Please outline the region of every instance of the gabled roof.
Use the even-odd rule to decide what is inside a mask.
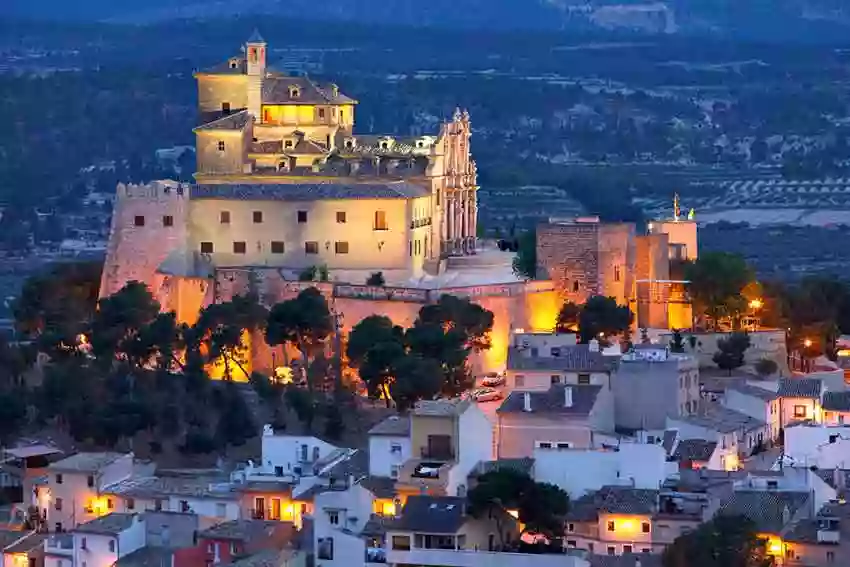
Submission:
[[[755,523],[756,531],[761,532],[779,534],[786,525],[799,509],[808,504],[811,497],[810,492],[804,492],[769,490],[743,490],[735,492],[720,508],[720,514],[745,516]]]
[[[288,528],[292,528],[292,524],[271,520],[264,520],[245,519],[222,522],[198,533],[199,538],[247,542],[247,541],[256,542],[258,539],[271,537],[278,530]]]
[[[402,416],[394,415],[386,418],[371,428],[368,433],[369,435],[382,436],[394,436],[405,437],[410,435],[410,421],[409,416]]]
[[[201,131],[240,131],[244,129],[252,119],[247,110],[243,110],[219,118],[210,122],[197,127],[193,130],[196,132]]]
[[[48,468],[52,471],[63,472],[70,472],[91,473],[99,471],[104,467],[124,457],[126,454],[109,452],[98,452],[94,453],[82,452],[50,464]]]
[[[262,100],[263,104],[275,105],[288,104],[355,104],[355,100],[341,93],[334,84],[319,84],[306,77],[298,77],[272,73],[265,78],[263,85]]]
[[[736,431],[751,431],[765,426],[766,423],[750,416],[716,404],[710,404],[701,408],[699,413],[692,415],[681,416],[674,418],[675,420],[722,433],[730,433]]]
[[[385,499],[391,499],[395,497],[396,493],[395,480],[391,478],[383,477],[369,476],[360,480],[359,484],[373,494],[376,498]]]
[[[559,384],[554,384],[546,391],[536,391],[526,392],[517,390],[512,391],[496,411],[501,414],[545,414],[580,417],[589,415],[595,405],[599,393],[603,387],[596,385],[576,385],[566,386]],[[572,391],[572,403],[569,407],[565,403],[565,390],[568,386]],[[525,412],[525,399],[526,395],[530,397],[530,411]]]
[[[704,462],[709,460],[716,449],[717,443],[700,439],[686,439],[679,442],[674,451],[672,456],[679,461],[691,461]]]
[[[725,386],[727,390],[732,390],[741,394],[758,398],[764,401],[771,401],[778,398],[779,394],[775,391],[768,388],[749,383],[745,381],[736,381]],[[767,386],[768,382],[764,385]]]
[[[643,515],[649,515],[657,511],[657,502],[660,491],[652,489],[639,489],[630,487],[614,486],[604,486],[599,490],[583,496],[573,502],[570,511],[567,516],[567,520],[582,521],[595,521],[600,513]]]
[[[828,411],[846,412],[850,411],[850,392],[836,392],[826,391],[823,396],[822,406],[823,410]]]
[[[466,511],[466,499],[462,497],[414,495],[409,496],[399,518],[387,527],[388,530],[418,532],[434,534],[455,534],[467,520]]]
[[[597,351],[591,351],[589,345],[581,344],[560,347],[560,356],[554,357],[528,356],[526,351],[515,348],[508,348],[508,356],[507,369],[516,371],[529,370],[557,370],[577,372],[609,372],[617,368],[619,357],[607,356]]]
[[[130,528],[137,518],[137,514],[117,513],[111,513],[77,526],[73,531],[81,533],[85,533],[107,535],[116,535]]]
[[[455,398],[451,399],[423,400],[416,402],[412,413],[417,416],[432,416],[436,417],[445,416],[460,416],[471,404],[469,400],[460,398]]]
[[[782,378],[780,382],[778,393],[779,397],[788,397],[809,398],[813,399],[820,398],[822,387],[822,381],[819,379],[807,378]]]

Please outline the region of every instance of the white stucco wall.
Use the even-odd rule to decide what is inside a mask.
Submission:
[[[401,436],[371,435],[369,438],[369,474],[372,476],[387,477],[391,477],[393,468],[399,466],[411,457],[411,443],[409,437]]]

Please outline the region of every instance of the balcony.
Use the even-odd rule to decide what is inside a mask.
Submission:
[[[401,466],[396,484],[417,490],[423,488],[434,494],[445,494],[452,468],[456,465],[453,461],[442,461],[427,459],[410,459]]]

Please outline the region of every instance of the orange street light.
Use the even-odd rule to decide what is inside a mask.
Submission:
[[[812,346],[812,341],[809,339],[805,339],[803,343],[806,348],[808,348]]]
[[[749,307],[752,309],[757,310],[762,308],[763,304],[762,300],[758,299],[754,299],[749,302]]]

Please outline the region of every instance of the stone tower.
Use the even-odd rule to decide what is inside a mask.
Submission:
[[[266,72],[266,50],[267,44],[256,30],[246,44],[246,54],[248,83],[247,88],[247,110],[258,123],[261,119],[261,112],[263,84]]]

